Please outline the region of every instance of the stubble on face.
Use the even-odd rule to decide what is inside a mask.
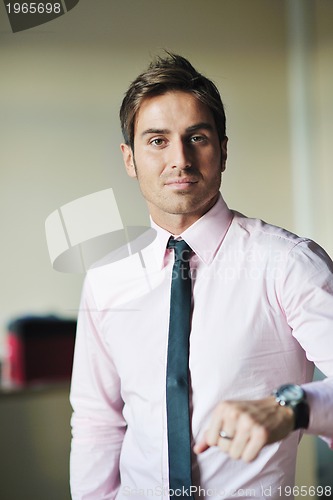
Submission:
[[[195,197],[186,190],[179,189],[175,192],[171,194],[163,193],[162,188],[159,197],[157,207],[167,214],[174,215],[195,215],[198,211],[202,215],[210,209],[214,205],[217,200],[222,180],[223,167],[222,166],[222,150],[221,152],[221,169],[211,181],[211,190],[215,192],[211,198],[207,199],[206,193],[198,191]],[[133,162],[140,189],[148,205],[150,212],[154,211],[154,206],[156,206],[156,199],[154,203],[154,197],[149,195],[149,190],[143,188],[143,182],[141,182],[140,173],[137,167],[134,154],[133,155]],[[200,172],[194,167],[188,167],[185,173],[179,171],[179,178],[185,177],[189,177],[194,181],[199,181],[201,177]],[[161,186],[165,185],[170,178],[167,174],[165,177],[161,176],[160,181]]]
[[[212,207],[218,198],[222,172],[225,166],[226,152],[226,140],[221,144],[219,140],[214,118],[210,110],[193,95],[183,92],[172,92],[160,96],[148,98],[142,103],[136,119],[134,148],[130,151],[131,165],[127,170],[132,177],[137,177],[141,191],[147,203],[151,216],[156,223],[169,230],[175,226],[184,229],[193,223]]]

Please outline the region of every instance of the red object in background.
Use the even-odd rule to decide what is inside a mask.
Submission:
[[[11,385],[28,385],[34,383],[56,382],[69,380],[71,376],[74,350],[76,327],[76,321],[52,316],[44,317],[25,317],[12,321],[8,326],[6,342],[6,353],[3,370],[3,383]]]

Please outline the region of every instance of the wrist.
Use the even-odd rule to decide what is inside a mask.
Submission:
[[[302,429],[306,429],[309,424],[309,416],[310,412],[308,403],[305,391],[300,386],[292,384],[285,384],[276,389],[273,393],[275,400],[280,406],[285,407],[289,409],[293,412],[294,418],[294,425],[293,430]]]

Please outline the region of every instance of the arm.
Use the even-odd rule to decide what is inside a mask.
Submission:
[[[94,302],[87,277],[82,296],[78,321],[70,400],[74,411],[72,418],[72,443],[70,463],[71,491],[73,500],[104,498],[113,499],[119,487],[119,456],[126,427],[122,412],[123,403],[120,396],[120,383],[115,367],[105,346],[99,325],[100,315]]]
[[[310,409],[310,422],[306,432],[323,436],[333,449],[333,268],[332,262],[323,250],[311,241],[307,241],[295,246],[288,257],[285,269],[283,270],[279,293],[279,298],[293,335],[306,352],[308,359],[314,362],[328,377],[325,381],[308,383],[302,386],[306,393]],[[211,423],[203,440],[194,447],[195,453],[201,453],[211,446],[218,446],[233,458],[241,458],[246,461],[254,460],[264,446],[287,437],[294,428],[294,416],[291,408],[279,406],[273,397],[270,396],[262,400],[254,401],[225,401],[220,403],[213,413]],[[221,430],[234,439],[221,438],[219,434]]]

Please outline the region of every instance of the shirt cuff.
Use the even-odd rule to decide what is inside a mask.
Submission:
[[[302,387],[306,393],[310,409],[310,416],[309,425],[305,432],[309,434],[313,434],[319,436],[328,443],[329,447],[333,449],[333,421],[332,417],[333,403],[333,378],[327,378],[327,379],[302,385]]]

